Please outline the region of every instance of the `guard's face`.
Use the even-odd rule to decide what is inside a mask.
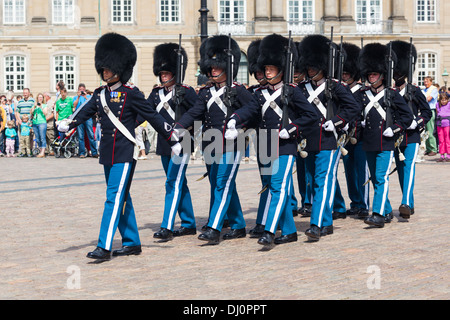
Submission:
[[[118,77],[110,70],[105,68],[104,70],[103,68],[103,80],[108,83],[109,83],[113,82],[118,81]]]
[[[257,81],[261,84],[265,82],[266,82],[264,74],[264,72],[260,71],[256,71],[255,73],[255,77]]]
[[[373,85],[378,83],[381,79],[381,74],[379,73],[374,72],[370,72],[369,74],[368,72],[367,78],[369,82],[369,83]]]
[[[174,76],[172,72],[167,71],[163,71],[161,72],[160,73],[160,79],[161,83],[166,84],[170,84],[174,81],[170,81],[174,79]]]
[[[307,67],[307,71],[308,75],[309,78],[315,81],[317,81],[323,78],[323,71],[313,67]]]
[[[213,66],[212,68],[211,66],[211,76],[213,77],[213,81],[217,83],[220,83],[226,81],[226,74],[222,68],[217,67]]]
[[[304,80],[305,76],[305,74],[304,73],[299,71],[295,71],[294,74],[294,82],[299,83]]]
[[[281,76],[279,68],[275,66],[271,65],[266,65],[265,68],[265,76],[267,80],[270,84],[274,84],[278,83],[282,79]]]
[[[343,72],[342,75],[342,79],[344,82],[351,83],[353,79],[352,78],[351,74],[348,72]]]

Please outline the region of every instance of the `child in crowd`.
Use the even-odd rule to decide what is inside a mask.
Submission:
[[[15,138],[17,135],[15,128],[14,129],[15,124],[13,120],[11,120],[7,122],[7,128],[5,131],[6,141],[6,145],[5,152],[8,158],[9,157],[15,157],[14,152],[15,142]]]
[[[436,123],[438,136],[439,146],[439,152],[441,157],[437,162],[443,162],[445,161],[450,162],[450,107],[449,98],[445,92],[439,96],[439,102],[437,105]]]
[[[19,156],[22,157],[32,157],[32,152],[30,140],[31,123],[30,123],[28,115],[24,114],[23,116],[22,114],[22,123],[20,126],[20,142],[19,140],[21,153]]]

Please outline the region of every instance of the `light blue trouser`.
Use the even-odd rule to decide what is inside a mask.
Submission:
[[[340,150],[325,150],[318,152],[310,152],[306,160],[306,168],[307,172],[312,178],[311,182],[313,199],[311,216],[309,224],[318,226],[320,228],[326,226],[330,226],[333,224],[332,215],[332,208],[334,201],[336,176],[337,170],[338,160],[340,156]]]
[[[371,152],[366,152],[367,161],[369,168],[371,179],[374,189],[374,195],[372,209],[373,213],[377,213],[383,216],[392,211],[392,207],[391,206],[388,198],[389,186],[389,176],[391,169],[392,160],[394,155],[394,151],[385,151],[377,152],[373,151]]]
[[[194,213],[190,192],[187,185],[186,172],[189,160],[189,154],[185,154],[181,156],[161,156],[161,161],[167,178],[165,185],[166,192],[165,197],[165,203],[163,219],[161,227],[166,229],[173,230],[177,211],[181,220],[181,226],[187,228],[196,228]]]
[[[364,184],[369,178],[369,172],[365,152],[362,148],[362,142],[359,142],[355,145],[348,144],[346,148],[348,152],[347,156],[342,156],[345,172],[348,194],[351,202],[350,205],[351,208],[357,208],[369,210],[370,203],[369,194],[370,185],[368,183],[365,187]],[[339,212],[345,212],[346,206],[338,183],[337,181],[334,206],[332,211]]]
[[[213,198],[210,204],[211,208],[208,224],[208,227],[221,231],[223,224],[224,217],[228,215],[229,224],[232,229],[240,229],[245,228],[245,222],[239,198],[237,193],[235,181],[242,156],[240,151],[235,152],[227,152],[223,154],[219,164],[213,163],[209,165],[209,178],[212,185],[215,183],[214,188],[211,188]]]
[[[292,212],[292,186],[293,182],[292,175],[292,169],[295,161],[295,157],[291,155],[282,155],[272,163],[272,174],[268,178],[269,191],[270,202],[268,205],[268,210],[267,219],[265,225],[265,231],[275,234],[277,230],[278,224],[280,224],[282,235],[292,234],[297,232]]]
[[[127,246],[133,246],[140,245],[140,241],[136,219],[131,197],[127,188],[133,173],[133,167],[136,163],[118,163],[113,165],[105,165],[104,170],[107,186],[106,194],[107,198],[105,204],[102,218],[98,243],[98,247],[108,250],[111,250],[112,245],[115,232],[118,228],[122,238],[122,245]]]
[[[404,161],[399,161],[399,154],[397,148],[395,151],[395,158],[398,174],[400,185],[402,192],[402,200],[401,204],[407,204],[410,208],[414,208],[414,197],[413,193],[415,180],[415,166],[417,155],[418,155],[419,145],[418,143],[413,143],[408,145],[405,147],[401,147],[401,151],[402,151],[405,157]]]

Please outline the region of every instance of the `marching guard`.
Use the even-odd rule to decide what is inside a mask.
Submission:
[[[267,36],[261,41],[258,62],[260,68],[265,70],[265,77],[268,82],[268,86],[255,91],[255,96],[260,106],[260,114],[261,120],[259,126],[258,151],[262,181],[267,190],[262,193],[258,210],[257,224],[264,225],[264,232],[258,240],[259,244],[270,247],[274,244],[279,244],[297,241],[297,232],[293,217],[293,210],[292,201],[293,185],[292,170],[297,153],[297,139],[302,136],[302,131],[308,126],[312,125],[318,118],[313,108],[308,102],[296,85],[286,82],[291,80],[289,74],[293,75],[294,68],[297,58],[297,50],[294,43],[289,39],[277,34]],[[279,224],[281,229],[281,237],[274,238]],[[264,218],[260,219],[262,211]],[[260,132],[265,132],[264,137]],[[259,234],[255,231],[254,236]]]
[[[196,234],[196,226],[193,206],[190,193],[185,175],[190,158],[190,152],[186,148],[181,155],[172,154],[170,145],[163,135],[158,134],[156,153],[161,156],[161,162],[167,177],[165,185],[166,192],[163,218],[160,230],[155,233],[153,237],[165,241],[171,240],[175,236],[191,235]],[[197,99],[197,94],[193,88],[182,83],[188,63],[188,58],[185,50],[180,44],[172,43],[165,43],[157,46],[154,51],[153,58],[153,73],[159,78],[161,85],[153,89],[148,98],[149,102],[166,121],[172,125],[190,108],[194,105]],[[173,231],[177,211],[181,220],[181,228]],[[190,150],[193,151],[192,139],[188,142],[191,146]]]
[[[172,131],[170,124],[151,107],[139,89],[128,82],[132,74],[137,57],[136,49],[133,43],[125,37],[115,33],[107,33],[98,40],[95,49],[95,66],[98,73],[107,84],[95,90],[90,100],[67,120],[63,120],[58,126],[59,131],[66,132],[83,123],[97,113],[102,127],[99,162],[104,166],[104,172],[107,185],[106,197],[97,248],[87,254],[88,258],[103,260],[110,260],[113,240],[117,227],[122,237],[122,248],[113,252],[113,256],[132,255],[141,254],[141,244],[134,210],[130,193],[130,188],[139,149],[134,138],[137,116],[139,115],[150,123],[168,142],[175,153],[179,153],[181,145],[171,139]]]
[[[356,119],[349,123],[347,142],[345,147],[348,152],[346,155],[342,155],[343,164],[345,169],[345,174],[348,194],[350,201],[350,208],[346,211],[337,211],[336,207],[345,209],[345,203],[341,204],[337,204],[338,201],[344,201],[339,186],[337,182],[334,206],[333,219],[344,218],[348,215],[354,215],[359,218],[368,218],[370,205],[369,194],[370,185],[365,183],[369,178],[369,172],[365,152],[362,146],[362,129],[361,122],[363,119],[363,114],[361,111],[359,116]],[[358,60],[361,49],[356,45],[349,43],[343,43],[343,48],[346,53],[346,58],[342,70],[342,80],[347,86],[353,95],[358,104],[362,104],[361,90],[362,86]]]
[[[401,95],[388,84],[392,81],[392,70],[397,60],[395,53],[387,46],[379,43],[366,44],[361,51],[359,58],[361,75],[370,84],[362,92],[362,101],[364,109],[363,132],[363,147],[366,152],[367,161],[374,190],[372,205],[372,214],[363,221],[370,226],[383,228],[387,216],[389,221],[392,214],[392,208],[388,200],[389,182],[389,177],[396,144],[402,137],[404,130],[410,126],[413,121],[413,115]]]
[[[340,155],[340,146],[338,149],[338,143],[340,132],[347,124],[355,119],[360,112],[361,108],[346,87],[332,77],[335,71],[332,63],[333,58],[329,54],[335,45],[327,37],[320,35],[311,35],[304,38],[299,45],[303,56],[301,69],[306,70],[307,74],[307,81],[300,83],[299,87],[310,103],[314,106],[319,118],[315,123],[306,130],[307,143],[306,150],[309,154],[306,158],[306,170],[311,180],[313,199],[310,223],[310,227],[305,233],[310,241],[319,241],[320,237],[333,233],[332,207],[334,202],[335,184],[338,162]]]
[[[414,214],[414,194],[413,194],[415,179],[415,165],[421,140],[421,132],[425,129],[426,123],[432,118],[431,110],[420,88],[412,84],[412,76],[414,72],[417,56],[417,52],[415,47],[412,43],[408,43],[404,41],[397,40],[392,42],[392,49],[397,56],[398,60],[393,73],[396,89],[404,98],[414,115],[414,119],[411,125],[407,128],[405,137],[400,145],[400,149],[395,149],[395,159],[399,181],[402,192],[402,200],[399,209],[401,218],[409,219],[410,215]],[[400,152],[404,155],[405,159],[401,161],[400,156]]]
[[[238,148],[238,129],[248,128],[249,123],[257,114],[257,104],[251,93],[243,86],[232,81],[237,76],[241,54],[240,48],[235,40],[228,36],[218,35],[204,40],[200,48],[200,58],[199,65],[202,73],[206,75],[211,79],[212,83],[199,90],[197,103],[186,112],[176,124],[175,128],[183,135],[182,129],[189,129],[196,120],[203,121],[203,151],[210,183],[211,196],[209,217],[206,229],[198,238],[211,244],[218,244],[220,240],[220,233],[222,229],[225,215],[227,215],[231,231],[223,235],[224,240],[246,237],[246,226],[236,187],[235,181],[239,166],[245,146]]]

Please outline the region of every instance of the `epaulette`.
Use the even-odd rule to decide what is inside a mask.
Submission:
[[[299,86],[295,83],[291,83],[287,84],[289,85],[295,88],[295,87]]]
[[[137,87],[133,84],[128,82],[122,86],[126,87],[130,89],[133,89]]]
[[[181,84],[181,86],[187,89],[190,89],[192,87],[186,84]]]

